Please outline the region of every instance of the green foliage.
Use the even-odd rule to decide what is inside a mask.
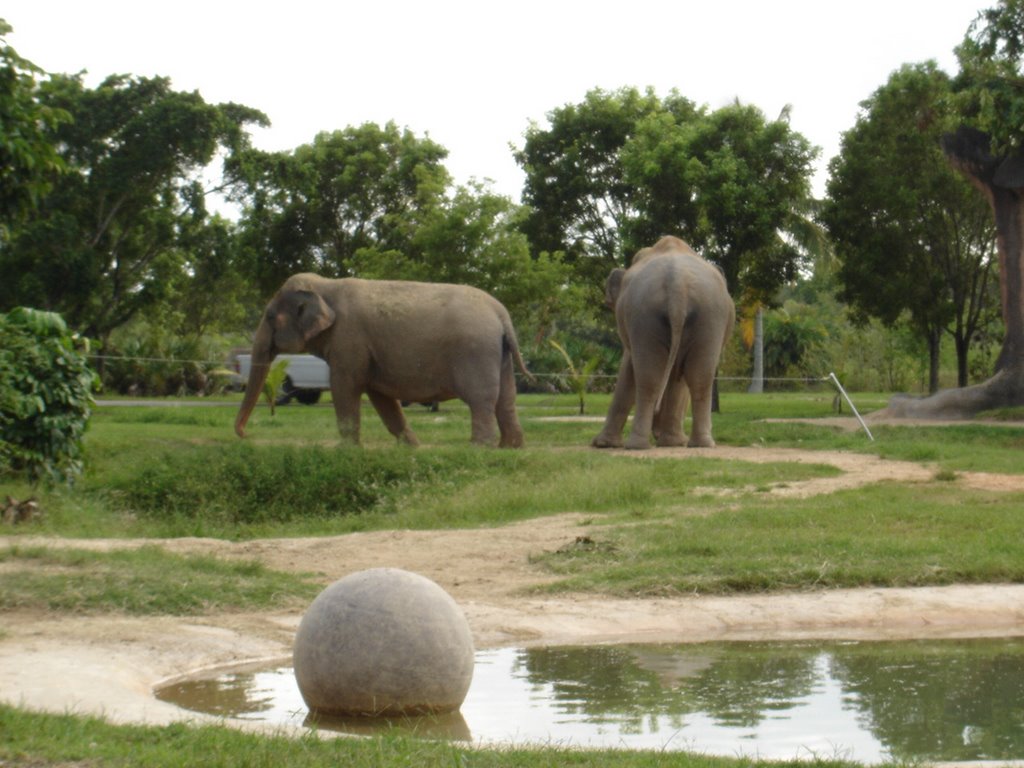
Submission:
[[[18,308],[0,317],[0,338],[4,339],[0,352],[0,469],[26,475],[34,485],[41,480],[70,482],[81,472],[82,439],[88,424],[94,375],[88,366],[77,336],[70,333],[60,315],[24,308]]]
[[[237,442],[224,446],[202,446],[158,454],[146,460],[128,475],[111,480],[114,501],[123,510],[159,521],[182,521],[198,530],[224,530],[236,525],[264,524],[353,515],[386,508],[400,489],[433,477],[438,470],[438,459],[430,455],[401,451],[379,453],[355,449],[292,445],[258,446]]]
[[[551,324],[556,316],[572,309],[578,301],[579,289],[569,285],[571,274],[560,253],[543,253],[531,258],[528,240],[519,228],[526,209],[478,184],[456,189],[453,195],[441,197],[430,207],[420,213],[418,221],[408,223],[411,229],[405,250],[382,250],[377,246],[360,249],[353,258],[352,271],[362,278],[399,279],[472,285],[488,292],[504,304],[517,324],[530,319]]]
[[[270,368],[264,383],[262,392],[270,407],[272,417],[275,412],[276,403],[280,395],[287,376],[287,369],[290,362],[288,359],[281,359],[273,363]]]
[[[784,234],[805,233],[808,221],[802,211],[808,207],[812,164],[819,151],[789,126],[788,111],[772,122],[756,107],[736,103],[680,121],[670,114],[650,115],[638,124],[635,137],[623,148],[622,159],[626,179],[637,191],[637,218],[632,227],[632,243],[637,246],[651,244],[663,233],[677,233],[705,257],[721,267],[733,296],[746,296],[770,304],[780,286],[794,278],[804,255]]]
[[[569,353],[564,346],[552,338],[549,342],[562,356],[568,369],[567,381],[570,389],[579,399],[579,415],[583,415],[585,411],[585,399],[593,374],[601,362],[601,358],[597,356],[592,357],[584,363],[582,367],[578,370]]]
[[[766,377],[811,377],[820,376],[830,367],[824,353],[829,334],[821,317],[816,315],[811,308],[790,300],[782,308],[766,313],[764,321],[764,368]]]
[[[83,74],[53,76],[38,88],[38,101],[48,109],[65,111],[73,119],[51,127],[45,135],[66,165],[66,172],[54,180],[51,192],[39,202],[35,215],[12,232],[10,247],[0,251],[0,268],[8,278],[0,284],[0,309],[27,303],[62,310],[70,325],[101,341],[132,317],[166,299],[193,275],[201,273],[191,261],[199,230],[206,216],[202,188],[192,179],[224,148],[230,154],[246,144],[243,125],[267,122],[263,114],[235,105],[208,105],[197,93],[174,92],[168,79],[112,75],[94,89],[85,87]]]
[[[794,230],[810,191],[809,182],[816,150],[789,126],[785,116],[768,122],[758,108],[735,104],[710,112],[673,92],[662,101],[652,92],[626,88],[610,93],[597,89],[588,93],[581,104],[562,107],[549,113],[550,128],[531,126],[516,159],[527,175],[523,200],[534,209],[524,226],[535,248],[566,251],[581,284],[600,286],[609,269],[664,234],[677,234],[722,267],[734,296],[750,291],[770,300],[783,281],[794,275],[801,253],[778,234]]]
[[[45,134],[69,118],[66,113],[41,103],[38,98],[36,78],[43,73],[36,65],[18,55],[5,39],[13,27],[0,17],[0,243],[5,239],[10,226],[35,209],[50,188],[54,176],[62,170],[63,164],[55,147]]]
[[[288,275],[309,270],[330,277],[351,276],[355,256],[361,249],[407,253],[415,229],[441,202],[450,178],[442,163],[448,151],[428,138],[420,138],[390,122],[382,127],[372,123],[317,135],[311,144],[300,146],[292,152],[270,153],[251,151],[239,157],[232,171],[248,185],[248,200],[242,219],[243,241],[254,259],[250,269],[264,295],[270,295]]]
[[[1024,99],[1020,98],[1024,78],[1021,70],[1024,60],[1024,3],[1020,0],[999,0],[995,5],[980,12],[956,50],[960,71],[956,81],[955,105],[958,112],[969,124],[983,131],[992,138],[991,151],[997,155],[1017,154],[1024,145]]]
[[[908,313],[917,334],[937,347],[940,332],[950,333],[957,346],[961,387],[967,383],[967,343],[998,313],[988,287],[994,282],[994,235],[989,205],[949,163],[940,146],[940,137],[954,125],[957,115],[951,109],[952,82],[933,62],[901,68],[863,104],[863,111],[855,126],[843,135],[842,152],[830,165],[829,196],[820,215],[833,239],[839,261],[840,296],[861,320],[872,316],[891,326]],[[932,382],[937,381],[938,353],[933,358]]]
[[[321,587],[298,575],[272,571],[253,561],[227,561],[205,556],[178,556],[155,546],[100,552],[75,549],[23,548],[15,546],[0,551],[0,563],[10,566],[0,574],[0,610],[35,609],[75,613],[120,612],[132,615],[193,615],[225,610],[261,610],[283,607],[294,601],[301,605],[313,597]]]
[[[211,394],[227,381],[229,372],[222,369],[230,343],[215,336],[192,337],[178,335],[164,323],[158,313],[151,320],[147,317],[137,317],[114,332],[103,351],[102,385],[105,392],[113,392],[133,396],[181,396],[189,394]]]
[[[693,103],[674,92],[662,101],[650,88],[643,93],[632,87],[608,93],[598,88],[587,93],[580,104],[567,104],[548,113],[549,128],[534,124],[526,131],[524,147],[515,152],[515,159],[527,175],[522,200],[533,209],[523,227],[536,251],[565,252],[575,266],[579,281],[600,285],[609,270],[618,265],[624,254],[640,247],[635,243],[623,243],[623,236],[636,216],[634,188],[626,178],[621,153],[640,122],[651,115],[664,115],[673,121],[686,122],[700,114]]]

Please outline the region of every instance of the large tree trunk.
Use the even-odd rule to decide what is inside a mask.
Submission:
[[[970,418],[981,410],[1024,405],[1024,270],[1024,161],[1023,157],[995,157],[990,152],[991,140],[987,133],[961,126],[955,133],[943,137],[943,148],[951,164],[965,175],[989,200],[995,219],[1000,270],[1002,311],[1006,330],[994,377],[976,386],[942,391],[929,397],[918,399],[901,396],[893,399],[886,410],[890,416],[924,418]]]
[[[933,328],[929,331],[928,338],[929,364],[929,394],[935,394],[939,388],[940,356],[941,346],[941,330],[937,328]]]

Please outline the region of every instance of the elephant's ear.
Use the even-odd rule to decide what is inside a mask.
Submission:
[[[308,341],[332,326],[335,320],[335,312],[324,300],[320,295],[312,291],[301,290],[296,292],[298,299],[296,310],[296,322],[304,340]]]
[[[621,290],[622,282],[627,270],[620,268],[616,268],[611,271],[606,281],[606,305],[610,308],[614,309]]]

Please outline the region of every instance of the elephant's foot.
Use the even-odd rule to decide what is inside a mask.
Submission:
[[[710,434],[703,435],[691,434],[688,444],[688,447],[695,448],[701,447],[706,448],[713,448],[717,445]]]
[[[341,442],[349,445],[358,446],[360,443],[360,430],[358,425],[354,425],[350,422],[344,421],[338,421],[338,431]]]
[[[627,450],[646,450],[650,449],[651,445],[649,438],[645,435],[631,434],[629,438],[625,441],[624,446]]]
[[[506,433],[502,433],[499,443],[499,448],[522,448],[524,445],[524,435],[521,429],[517,431],[511,431]]]
[[[690,442],[685,434],[667,434],[663,435],[659,435],[656,440],[656,445],[659,447],[686,447]]]
[[[609,436],[602,432],[591,440],[591,446],[599,449],[614,448],[619,448],[623,447],[621,436]]]

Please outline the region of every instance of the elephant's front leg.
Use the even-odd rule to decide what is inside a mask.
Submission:
[[[338,382],[333,374],[331,380],[331,393],[336,416],[337,427],[342,441],[358,445],[360,441],[360,426],[361,390],[352,383],[347,381]]]
[[[371,390],[368,394],[370,401],[390,433],[403,442],[411,446],[418,446],[419,442],[412,430],[410,429],[399,401]]]
[[[624,350],[612,399],[602,431],[592,441],[592,446],[599,448],[617,448],[622,447],[622,432],[635,399],[635,380],[631,356],[628,350]]]

